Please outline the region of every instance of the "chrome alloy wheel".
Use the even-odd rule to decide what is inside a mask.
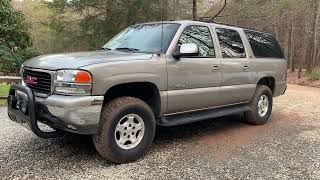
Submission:
[[[115,140],[118,146],[123,149],[127,149],[126,150],[135,148],[141,141],[143,139],[145,131],[145,127],[143,119],[138,115],[136,114],[129,114],[121,118],[116,127],[114,137],[115,135]]]
[[[260,117],[264,117],[267,113],[269,108],[269,101],[267,96],[266,95],[262,95],[259,100],[258,103],[258,113]]]

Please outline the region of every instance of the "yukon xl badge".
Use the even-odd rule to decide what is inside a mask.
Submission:
[[[173,85],[172,84],[171,89],[186,89],[187,87],[187,85],[185,84],[179,84],[175,85]]]

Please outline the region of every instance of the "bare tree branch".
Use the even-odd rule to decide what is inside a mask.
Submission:
[[[223,5],[215,15],[211,16],[212,19],[216,18],[221,12],[222,14],[222,12],[225,8],[227,4],[227,0],[223,0]],[[215,7],[216,9],[216,6],[214,5],[203,15],[206,17],[208,17],[208,14],[214,10]]]

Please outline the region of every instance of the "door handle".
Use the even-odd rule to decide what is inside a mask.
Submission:
[[[245,64],[242,68],[242,69],[244,72],[248,71],[249,67],[246,65]]]
[[[211,66],[212,68],[212,72],[219,71],[220,71],[220,69],[219,65],[213,65]]]

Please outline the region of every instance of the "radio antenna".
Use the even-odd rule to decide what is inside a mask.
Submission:
[[[162,0],[161,16],[161,27],[162,25],[161,30],[161,50],[160,54],[163,54],[163,41],[164,27],[164,23],[163,19],[164,15],[164,0]]]

